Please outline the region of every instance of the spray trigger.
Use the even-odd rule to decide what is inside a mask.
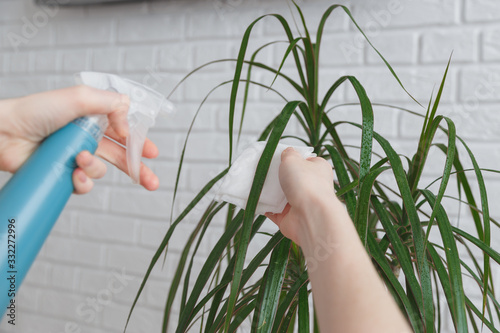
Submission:
[[[127,95],[130,100],[130,104],[127,119],[129,127],[129,135],[126,139],[126,152],[128,173],[132,179],[133,183],[140,184],[140,170],[142,153],[147,134],[149,130],[154,124],[158,115],[168,115],[173,113],[175,109],[174,105],[160,93],[144,85],[134,81],[122,78],[116,75],[93,72],[82,72],[76,75],[75,79],[78,84],[82,84],[93,87],[98,89],[112,91]],[[101,128],[103,132],[107,129],[107,122],[101,121],[105,126]],[[106,114],[92,117],[107,118]]]

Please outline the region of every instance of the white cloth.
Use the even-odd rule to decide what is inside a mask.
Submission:
[[[218,201],[225,201],[233,204],[240,208],[245,209],[258,163],[267,142],[255,142],[247,147],[239,156],[233,164],[224,178],[215,198]],[[256,210],[256,214],[262,214],[266,212],[277,213],[281,213],[286,205],[287,201],[279,182],[279,168],[281,161],[281,153],[290,145],[278,144],[272,159],[270,166],[262,191]],[[312,147],[299,147],[291,146],[301,154],[304,159],[315,156]]]

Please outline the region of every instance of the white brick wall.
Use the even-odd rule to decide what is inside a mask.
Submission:
[[[130,184],[129,179],[112,167],[91,193],[71,199],[21,289],[18,332],[121,332],[132,300],[151,257],[167,229],[177,165],[187,129],[200,101],[218,83],[232,78],[233,63],[220,63],[207,68],[187,80],[172,96],[179,111],[168,119],[161,119],[150,136],[160,147],[160,158],[147,162],[158,174],[161,182],[160,190],[151,193]],[[166,95],[190,69],[212,60],[235,57],[245,28],[255,18],[265,13],[278,12],[289,17],[289,9],[284,0],[227,1],[223,0],[153,1],[106,6],[64,8],[48,11],[36,7],[31,0],[0,0],[0,98],[8,98],[71,85],[73,72],[88,70],[111,72],[148,83]],[[468,139],[482,167],[497,168],[500,163],[499,125],[500,89],[500,2],[496,0],[404,0],[358,1],[337,0],[350,6],[354,15],[374,43],[392,64],[410,92],[424,104],[438,85],[449,56],[453,50],[453,61],[440,109],[456,121],[459,133]],[[326,27],[322,52],[321,82],[326,85],[341,75],[354,74],[361,80],[373,102],[390,103],[417,109],[393,79],[378,57],[341,12],[335,12]],[[208,179],[222,169],[227,158],[227,107],[229,86],[218,89],[210,98],[198,116],[187,151],[174,213],[178,213]],[[168,257],[165,270],[155,269],[130,325],[130,332],[159,332],[164,303],[176,258]],[[408,152],[415,148],[420,122],[406,113],[376,106],[376,130],[391,140],[398,149]],[[246,131],[241,142],[252,140],[263,126],[282,106],[282,101],[271,93],[257,87],[251,91]],[[282,28],[271,18],[255,26],[250,49],[273,39],[283,39]],[[301,2],[312,33],[327,5],[335,1],[311,0]],[[171,253],[179,253],[195,221],[191,219],[181,226],[171,245]],[[276,65],[286,49],[282,45],[274,45],[260,55],[261,61]],[[486,174],[492,204],[500,199],[500,182],[498,176]],[[337,103],[356,101],[351,87],[342,87],[334,98]],[[338,111],[338,119],[357,120],[361,117],[352,107]],[[437,158],[425,179],[431,181],[443,164],[436,153]],[[26,37],[16,49],[12,45],[12,33],[20,35],[24,32]],[[360,133],[345,129],[340,131],[354,141]],[[209,234],[216,238],[223,225],[216,220],[216,226]],[[206,253],[215,240],[210,238],[199,249]],[[272,75],[256,74],[264,82],[271,83]],[[10,330],[4,321],[0,326],[1,332]],[[283,91],[285,85],[278,81],[274,87]],[[451,322],[445,321],[447,333],[452,331]],[[8,175],[0,173],[1,184],[7,180]],[[285,89],[282,93],[293,98],[293,92]],[[289,130],[296,133],[299,127],[294,123]],[[498,219],[500,210],[493,207],[492,211]],[[27,27],[27,20],[38,25]],[[500,246],[499,239],[495,238],[496,249]]]

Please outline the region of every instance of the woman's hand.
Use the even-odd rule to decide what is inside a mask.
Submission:
[[[321,332],[391,332],[398,333],[411,331],[404,317],[382,282],[360,240],[354,225],[344,207],[334,194],[332,166],[325,160],[317,157],[305,160],[291,148],[282,153],[279,174],[280,183],[289,203],[281,214],[265,214],[276,223],[284,235],[300,245],[306,259],[319,324]]]
[[[127,116],[130,101],[127,96],[118,93],[101,90],[81,85],[69,88],[40,93],[18,98],[0,101],[0,170],[15,173],[46,137],[73,120],[82,116],[104,114],[108,116],[109,126],[105,133],[109,137],[124,144],[129,132]],[[75,188],[75,193],[81,194],[89,192],[93,186],[93,180],[103,177],[106,171],[106,165],[100,160],[87,151],[82,151],[76,158],[77,168],[73,174],[73,181]],[[99,144],[96,154],[119,168],[127,174],[126,156],[124,149],[104,137]],[[156,190],[159,185],[158,177],[147,167],[142,163],[140,177],[140,184],[149,190]],[[154,158],[158,155],[158,149],[154,143],[147,138],[143,150],[143,157]]]
[[[325,205],[341,205],[334,192],[333,183],[333,173],[331,165],[324,159],[319,157],[313,157],[306,160],[296,151],[290,147],[282,151],[279,173],[279,178],[282,189],[288,201],[288,203],[282,213],[276,214],[267,213],[266,216],[277,224],[284,236],[288,237],[296,243],[300,245],[302,244],[301,238],[309,233],[309,226],[303,221],[309,221],[312,214]]]

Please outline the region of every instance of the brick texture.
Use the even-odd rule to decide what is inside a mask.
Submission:
[[[71,198],[21,288],[18,332],[122,332],[129,309],[149,262],[168,229],[179,159],[187,132],[200,103],[217,84],[233,78],[234,62],[230,61],[209,66],[192,75],[171,95],[178,112],[159,120],[149,136],[160,148],[158,160],[144,161],[160,177],[160,189],[152,193],[132,184],[128,177],[108,164],[108,174],[97,182],[91,194]],[[31,0],[0,0],[0,98],[9,98],[72,85],[72,73],[84,70],[116,73],[147,84],[168,95],[177,83],[194,68],[213,60],[235,58],[247,25],[264,13],[276,13],[292,18],[287,4],[282,0],[142,1],[103,6],[40,8]],[[439,110],[456,122],[458,134],[467,140],[481,167],[498,169],[500,162],[500,21],[500,2],[496,0],[401,0],[359,1],[337,0],[348,6],[367,36],[392,65],[406,88],[423,105],[427,106],[431,94],[435,95],[451,52],[452,62]],[[326,23],[321,49],[320,98],[340,75],[355,75],[365,88],[372,102],[393,104],[421,115],[426,112],[404,92],[375,51],[368,45],[349,18],[338,8]],[[226,167],[228,155],[228,106],[230,85],[224,85],[211,94],[199,114],[189,138],[174,209],[174,217],[181,212],[206,182]],[[134,332],[157,332],[161,329],[162,311],[176,264],[186,240],[209,202],[209,197],[190,213],[174,234],[164,269],[155,267],[127,331]],[[414,154],[422,124],[422,117],[387,106],[374,106],[375,128],[399,153]],[[283,99],[267,88],[251,87],[244,129],[239,149],[256,137],[267,123],[283,108]],[[247,59],[261,45],[273,40],[286,40],[283,28],[275,18],[268,17],[254,26],[247,52]],[[311,33],[315,33],[321,16],[331,0],[300,1]],[[430,183],[438,177],[444,165],[444,155],[435,148],[431,153],[421,183]],[[257,61],[277,66],[286,50],[285,44],[273,44],[260,52]],[[360,106],[350,105],[332,110],[338,120],[361,122]],[[224,220],[216,219],[207,239],[200,245],[199,254],[207,254],[223,230]],[[332,105],[359,101],[349,84],[340,87],[332,97]],[[484,172],[491,203],[500,201],[500,180],[497,174]],[[360,130],[343,124],[338,130],[347,144],[360,145]],[[466,209],[447,199],[444,205],[451,209],[452,222],[468,223]],[[273,86],[289,100],[300,96],[285,81],[278,79]],[[252,79],[269,85],[275,76],[255,69]],[[282,69],[294,80],[299,79],[290,57]],[[250,254],[256,253],[268,240],[262,235],[251,244]],[[298,122],[292,121],[286,130],[288,134],[302,133]],[[442,332],[454,332],[452,321],[444,318]],[[463,165],[472,166],[464,149],[459,147]],[[387,171],[380,178],[395,186],[394,177]],[[200,257],[195,260],[194,274],[199,272],[204,260]],[[4,320],[0,325],[0,332],[14,332]],[[491,211],[493,218],[500,218],[499,205],[493,205]],[[500,245],[498,232],[491,237],[496,250]],[[500,269],[496,266],[496,287],[500,287]],[[10,176],[0,172],[0,187]],[[274,233],[276,227],[269,222],[265,228]],[[455,183],[449,183],[450,193],[455,194]],[[234,125],[239,123],[239,103]],[[244,98],[240,88],[238,103]],[[348,148],[355,155],[360,149]],[[438,132],[439,141],[447,137]],[[173,322],[179,309],[174,309]]]

